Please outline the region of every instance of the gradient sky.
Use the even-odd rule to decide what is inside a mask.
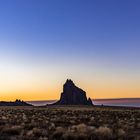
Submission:
[[[91,98],[123,98],[140,97],[140,0],[0,0],[0,100],[15,100],[16,98],[24,100],[38,100],[59,99],[60,94],[62,91],[62,86],[66,79],[70,78],[74,81],[76,85],[84,89]]]

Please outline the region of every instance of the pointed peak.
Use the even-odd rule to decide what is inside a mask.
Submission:
[[[93,105],[91,98],[88,98],[88,103],[89,105]]]
[[[71,83],[74,84],[72,80],[71,79],[67,79],[66,82],[66,83],[70,83],[69,84]]]
[[[89,96],[88,101],[92,101],[90,97]]]

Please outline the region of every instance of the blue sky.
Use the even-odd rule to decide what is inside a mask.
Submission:
[[[29,70],[27,75],[34,70],[42,72],[46,75],[61,75],[62,82],[67,77],[71,77],[80,81],[88,81],[88,77],[92,79],[88,82],[94,81],[94,77],[102,79],[99,75],[107,75],[105,76],[116,78],[118,74],[125,77],[128,81],[134,80],[133,84],[139,80],[140,62],[140,19],[140,1],[138,0],[89,0],[19,0],[0,0],[0,57],[1,67],[8,67],[4,65],[14,64],[17,69],[21,66],[22,70],[25,68]],[[50,73],[46,73],[48,68],[49,68]],[[54,69],[59,72],[53,72]],[[91,89],[94,85],[90,85]],[[51,81],[51,76],[48,80]],[[27,77],[26,81],[28,81]]]

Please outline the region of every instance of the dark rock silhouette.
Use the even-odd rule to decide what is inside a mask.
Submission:
[[[93,101],[89,98],[87,101],[86,92],[79,88],[80,87],[75,86],[75,85],[72,80],[67,79],[67,80],[63,87],[63,93],[61,93],[61,96],[59,101],[53,104],[56,105],[93,105],[92,102]]]
[[[93,105],[91,98],[88,98],[88,103],[89,105]]]
[[[16,100],[15,102],[8,102],[2,101],[0,102],[0,106],[32,106],[32,105],[20,100]]]

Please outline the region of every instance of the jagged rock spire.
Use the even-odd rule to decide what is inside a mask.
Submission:
[[[92,102],[92,100],[90,99],[91,98],[87,99],[86,94],[86,92],[79,88],[80,87],[75,86],[74,82],[70,79],[67,79],[66,82],[63,87],[63,93],[62,91],[60,99],[59,101],[54,104],[57,105],[93,105]]]

